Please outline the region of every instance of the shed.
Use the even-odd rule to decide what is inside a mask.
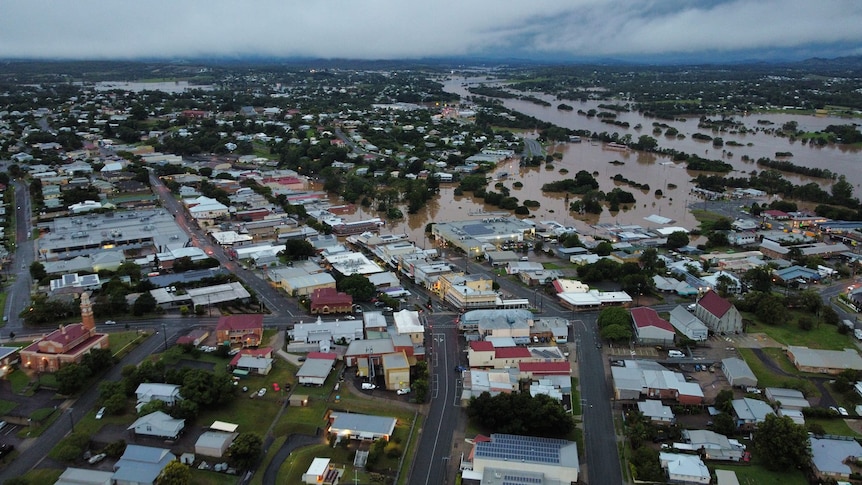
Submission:
[[[304,394],[292,394],[289,398],[289,406],[300,406],[298,407],[308,406],[309,396]]]
[[[735,358],[727,358],[722,360],[722,369],[728,381],[732,387],[756,387],[758,382],[757,378],[744,359]]]
[[[217,431],[205,431],[198,439],[195,444],[195,454],[219,458],[223,456],[239,433],[232,433]]]

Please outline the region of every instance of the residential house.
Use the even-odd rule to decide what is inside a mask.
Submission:
[[[154,485],[164,468],[172,461],[176,460],[176,456],[166,449],[128,444],[122,456],[114,465],[113,485]]]
[[[710,471],[699,456],[695,455],[668,453],[660,453],[659,457],[661,466],[667,472],[668,478],[668,483],[691,484],[709,484],[711,479]]]
[[[380,439],[387,441],[392,437],[398,419],[389,417],[360,414],[356,413],[330,412],[328,419],[329,423],[327,431],[330,435],[334,435],[350,439],[364,440],[368,440],[372,441]]]
[[[337,358],[337,354],[333,353],[315,352],[310,352],[307,356],[305,361],[296,373],[297,378],[299,383],[303,385],[309,385],[322,386],[333,368]]]
[[[264,347],[256,349],[243,348],[232,359],[229,365],[234,375],[240,376],[251,375],[268,375],[272,368],[273,363],[272,348],[268,347]]]
[[[721,434],[708,430],[682,430],[682,436],[686,446],[681,446],[675,443],[674,448],[700,452],[703,453],[702,457],[709,460],[730,461],[739,461],[743,458],[745,451],[745,446],[741,444],[736,440],[731,440]]]
[[[180,385],[160,383],[140,383],[136,390],[137,404],[145,404],[154,400],[158,400],[163,402],[170,406],[174,405],[182,398],[180,394]]]
[[[64,470],[54,485],[113,485],[113,479],[114,473],[111,471],[104,471],[69,467]]]
[[[177,439],[184,428],[185,420],[174,418],[163,412],[157,411],[138,418],[127,429],[132,431],[136,436],[146,436],[162,438],[172,440]]]
[[[746,431],[750,431],[754,429],[756,425],[764,421],[767,415],[776,414],[769,403],[760,400],[748,398],[733,399],[732,405],[736,420],[737,427]]]
[[[675,423],[675,416],[672,410],[669,406],[663,405],[661,401],[657,400],[645,400],[637,403],[638,410],[648,419],[655,424],[664,425],[669,425]]]

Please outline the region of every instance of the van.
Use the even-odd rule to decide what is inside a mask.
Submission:
[[[668,353],[668,357],[671,358],[681,358],[686,356],[683,352],[676,350],[669,350]]]

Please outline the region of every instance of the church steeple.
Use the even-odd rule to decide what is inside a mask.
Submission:
[[[92,305],[90,301],[88,292],[84,292],[81,296],[81,301],[80,305],[81,311],[81,321],[84,327],[89,330],[95,330],[95,321],[92,308]]]

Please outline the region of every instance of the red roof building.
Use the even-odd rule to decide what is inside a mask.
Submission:
[[[648,307],[639,307],[631,309],[631,315],[634,326],[636,337],[639,343],[644,344],[673,344],[675,336],[675,331],[672,325],[666,320],[660,317],[656,311]]]
[[[494,351],[494,347],[492,342],[488,341],[471,341],[469,344],[470,349],[476,351]]]
[[[232,346],[239,343],[243,347],[256,347],[260,345],[263,332],[263,314],[239,314],[235,315],[224,316],[219,319],[216,329],[217,342],[222,344],[227,343]]]
[[[235,368],[237,365],[241,357],[246,356],[262,358],[272,358],[272,348],[268,347],[256,348],[258,349],[246,348],[242,349],[231,359],[230,366]]]
[[[319,288],[314,290],[311,296],[311,301],[310,310],[311,314],[325,314],[352,313],[353,307],[353,301],[352,296],[346,293],[339,292],[334,288]]]
[[[337,354],[333,352],[309,352],[307,355],[307,360],[311,360],[315,359],[333,361],[337,359]]]
[[[732,303],[718,295],[715,291],[710,290],[699,299],[694,310],[694,314],[708,327],[711,332],[720,334],[731,333],[739,333],[743,331],[742,317],[738,310],[734,307]]]
[[[529,378],[552,375],[565,375],[567,376],[571,374],[571,366],[569,362],[566,361],[562,362],[521,362],[518,364],[520,373],[526,377]]]

